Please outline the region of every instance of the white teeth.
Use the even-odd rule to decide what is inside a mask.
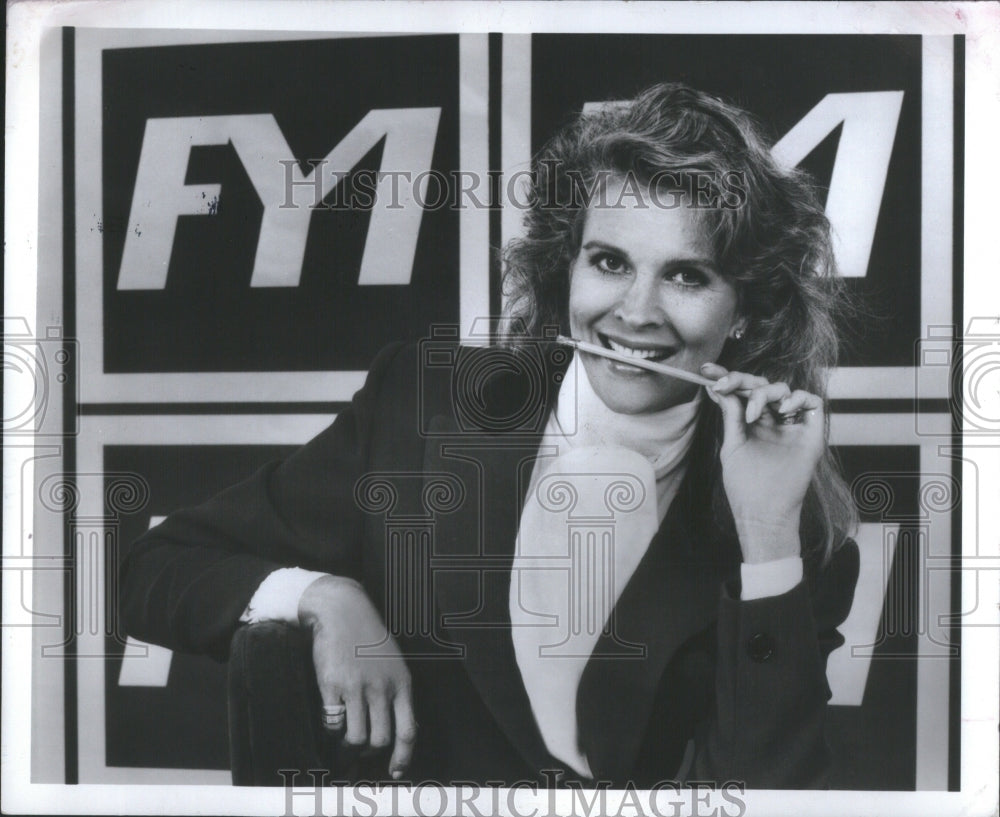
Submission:
[[[616,352],[634,357],[645,359],[650,359],[662,356],[664,350],[636,349],[617,343],[610,338],[606,338],[611,349]]]

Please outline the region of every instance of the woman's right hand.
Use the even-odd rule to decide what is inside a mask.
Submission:
[[[401,777],[411,761],[417,730],[412,703],[410,674],[394,639],[389,635],[379,614],[361,586],[351,579],[329,575],[317,579],[303,592],[298,609],[300,623],[312,631],[313,657],[320,692],[324,706],[344,704],[346,708],[346,726],[345,743],[356,747],[393,748],[388,769],[394,779]],[[357,646],[380,645],[379,649],[358,656]]]

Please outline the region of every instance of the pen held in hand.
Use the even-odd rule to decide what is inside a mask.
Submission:
[[[556,342],[584,352],[601,356],[630,365],[706,387],[714,386],[716,381],[683,369],[637,357],[630,356],[601,346],[561,335],[557,335]],[[783,424],[793,424],[801,422],[802,412],[798,411],[783,414],[771,409],[775,416]],[[749,389],[739,389],[735,393],[743,397],[749,397],[753,391]]]

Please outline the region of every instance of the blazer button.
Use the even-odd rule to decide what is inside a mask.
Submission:
[[[767,661],[773,654],[775,646],[774,639],[770,636],[764,633],[757,633],[750,637],[747,647],[749,656],[753,661],[760,663]]]

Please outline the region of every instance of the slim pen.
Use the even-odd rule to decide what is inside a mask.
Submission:
[[[561,335],[557,335],[556,342],[584,352],[601,356],[654,372],[670,376],[706,387],[712,387],[716,381],[683,369],[637,357],[630,356],[601,346]],[[786,414],[781,414],[768,405],[768,408],[785,424],[794,424],[801,420],[802,413],[797,411]],[[752,392],[750,389],[740,389],[735,392],[743,397],[749,397]]]
[[[608,349],[602,346],[560,335],[555,339],[558,343],[576,348],[581,351],[602,356],[631,365],[707,387],[714,385],[715,381],[700,375],[679,368],[637,357],[631,356]]]

